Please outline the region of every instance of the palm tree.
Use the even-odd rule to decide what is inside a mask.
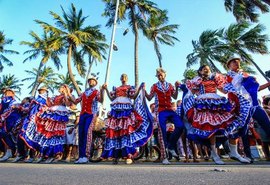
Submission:
[[[157,55],[159,63],[159,67],[162,68],[162,56],[160,50],[159,43],[164,44],[171,46],[174,46],[174,41],[180,41],[175,37],[172,35],[175,34],[177,29],[178,29],[179,25],[173,24],[167,25],[169,24],[167,24],[169,20],[167,16],[167,10],[163,10],[157,14],[152,14],[149,19],[148,19],[146,24],[145,29],[143,29],[144,34],[147,38],[153,42],[155,51]]]
[[[88,68],[85,79],[85,89],[87,88],[89,75],[90,75],[92,67],[94,63],[97,65],[97,61],[102,62],[102,59],[106,59],[105,54],[106,54],[106,50],[109,46],[105,43],[106,39],[104,35],[100,33],[99,35],[98,32],[95,38],[95,41],[89,41],[88,45],[82,47],[82,48],[80,51],[80,55],[85,56],[83,55],[87,55],[88,57]],[[89,45],[91,45],[91,47],[86,47]]]
[[[40,85],[44,85],[48,87],[48,88],[52,93],[54,92],[55,84],[58,78],[55,76],[57,75],[51,67],[47,67],[45,66],[41,68],[41,70],[34,68],[31,70],[25,70],[25,71],[29,77],[23,79],[22,81],[32,81],[34,82],[30,84],[28,88],[32,88],[35,86],[37,90]],[[36,79],[37,76],[39,76],[37,80],[36,82]],[[34,92],[36,92],[35,90]]]
[[[187,68],[184,72],[183,77],[184,75],[184,80],[181,81],[185,82],[187,80],[191,80],[192,79],[198,75],[197,70],[191,69],[192,68]]]
[[[193,48],[193,52],[187,55],[187,66],[188,68],[193,65],[198,63],[199,61],[200,65],[204,65],[203,64],[210,66],[213,72],[220,72],[220,71],[214,62],[218,58],[221,56],[222,51],[217,46],[223,45],[219,38],[223,35],[222,34],[223,30],[217,30],[211,31],[213,30],[208,30],[203,32],[200,36],[198,41],[192,41]]]
[[[4,54],[19,54],[19,52],[12,50],[8,50],[6,49],[6,45],[8,45],[12,44],[13,40],[11,39],[6,38],[6,37],[3,31],[0,31],[0,72],[2,72],[4,67],[3,64],[4,63],[5,63],[9,66],[13,66],[13,64],[9,59],[4,56]]]
[[[7,74],[9,75],[3,75],[1,78],[0,88],[1,90],[4,89],[9,88],[13,90],[14,90],[15,93],[21,94],[21,87],[24,85],[19,82],[21,81],[14,76],[16,75]],[[2,94],[2,91],[1,92]]]
[[[252,22],[258,22],[258,19],[259,15],[258,10],[262,12],[262,13],[266,13],[269,12],[270,1],[268,0],[224,0],[224,4],[226,11],[231,12],[232,12],[238,23],[239,22],[250,20]]]
[[[236,54],[242,58],[243,64],[243,69],[249,72],[254,73],[254,69],[250,68],[250,64],[254,65],[258,71],[262,74],[267,81],[269,80],[264,73],[254,61],[252,58],[251,54],[268,54],[267,42],[269,41],[267,34],[262,34],[263,30],[265,29],[263,25],[259,24],[252,28],[250,28],[250,24],[246,22],[236,24],[232,24],[226,29],[217,30],[213,31],[209,30],[202,33],[200,37],[199,41],[192,41],[194,49],[192,53],[187,56],[188,61],[186,66],[188,67],[199,62],[202,66],[202,64],[206,64],[210,66],[214,72],[220,72],[217,68],[214,62],[217,62],[227,69],[226,64],[227,59]]]
[[[69,86],[70,87],[75,89],[74,84],[73,84],[69,75],[69,73],[66,73],[66,75],[60,74],[58,74],[58,80],[59,81],[55,82],[56,87],[55,85],[55,88],[59,88],[62,84],[65,84]],[[83,83],[77,80],[76,83],[79,85],[80,90],[81,90],[80,86],[84,85],[83,84]]]
[[[65,12],[62,6],[61,7],[63,15],[62,17],[59,15],[51,11],[50,12],[55,21],[56,27],[53,26],[45,22],[38,20],[34,20],[43,27],[44,30],[49,32],[53,34],[54,36],[58,37],[57,41],[58,40],[62,42],[62,47],[67,49],[67,65],[70,78],[78,94],[82,93],[81,92],[73,74],[71,64],[71,59],[73,59],[74,64],[80,76],[84,77],[86,72],[86,64],[84,60],[82,55],[78,51],[78,47],[83,47],[89,50],[95,50],[90,43],[91,42],[96,43],[96,37],[103,34],[99,31],[100,25],[93,26],[89,26],[83,27],[84,24],[87,17],[83,16],[82,10],[77,11],[74,5],[72,3],[70,12],[68,13]]]
[[[144,27],[144,23],[146,20],[146,16],[149,15],[158,13],[160,11],[155,3],[148,0],[126,0],[124,1],[120,0],[119,6],[118,17],[118,22],[122,22],[128,18],[129,24],[132,28],[135,37],[134,46],[134,63],[135,81],[135,85],[137,88],[139,83],[138,58],[138,47],[139,33],[139,29],[141,29]],[[103,15],[109,18],[107,23],[106,26],[110,27],[113,25],[115,14],[116,4],[116,0],[103,0],[106,4],[105,10]]]
[[[23,62],[25,62],[28,60],[33,60],[37,58],[38,56],[42,56],[37,72],[33,71],[36,75],[33,85],[31,85],[32,89],[30,93],[33,97],[35,94],[37,89],[40,84],[38,81],[43,69],[42,69],[45,64],[51,59],[58,70],[62,67],[61,62],[59,58],[59,53],[60,55],[63,51],[61,48],[61,44],[53,35],[46,32],[43,33],[42,37],[40,37],[34,32],[32,31],[29,33],[33,40],[33,42],[23,41],[21,43],[22,45],[26,45],[30,47],[32,49],[27,51],[23,53],[26,54],[30,54],[30,56],[26,58]]]
[[[262,33],[265,29],[264,25],[259,24],[252,28],[250,28],[250,24],[246,22],[244,22],[240,24],[231,24],[224,32],[222,39],[224,40],[224,44],[222,47],[223,51],[226,51],[231,52],[237,54],[241,57],[244,62],[249,63],[250,63],[256,67],[256,68],[267,81],[269,81],[269,80],[265,75],[264,73],[252,58],[251,54],[267,54],[269,53],[267,45],[267,43],[269,39],[267,35]]]

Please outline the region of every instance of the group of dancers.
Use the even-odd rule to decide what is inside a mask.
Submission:
[[[119,159],[125,159],[127,164],[133,164],[133,159],[137,154],[137,148],[146,144],[153,135],[153,117],[147,107],[147,100],[151,101],[154,97],[154,109],[158,130],[159,143],[161,151],[162,164],[170,164],[167,155],[178,156],[176,150],[177,142],[184,131],[188,139],[197,143],[208,145],[211,150],[211,157],[216,164],[224,164],[216,150],[216,136],[222,136],[229,140],[230,157],[243,163],[250,163],[252,159],[250,149],[245,150],[246,156],[241,156],[237,149],[238,137],[247,138],[248,125],[253,118],[262,128],[266,135],[270,139],[270,122],[267,114],[258,102],[258,91],[270,87],[270,82],[260,86],[254,77],[242,71],[240,58],[230,58],[226,64],[229,70],[227,74],[212,73],[210,67],[205,64],[198,69],[198,76],[183,83],[177,82],[173,85],[166,81],[166,71],[160,67],[155,71],[158,82],[152,85],[150,92],[147,92],[145,82],[138,88],[128,85],[128,77],[125,73],[121,75],[121,86],[114,87],[110,93],[105,83],[100,89],[95,88],[98,83],[96,78],[92,77],[88,79],[89,88],[76,99],[72,94],[72,90],[65,83],[59,87],[59,95],[50,98],[46,87],[38,88],[38,95],[34,98],[25,98],[20,104],[15,101],[15,92],[10,88],[3,89],[3,95],[0,110],[0,147],[5,153],[0,159],[1,163],[16,155],[15,161],[24,160],[33,161],[35,153],[39,153],[37,163],[46,160],[47,164],[61,159],[64,148],[67,125],[72,109],[76,104],[81,103],[81,109],[78,121],[78,134],[79,156],[75,163],[80,164],[89,162],[92,139],[92,130],[97,117],[98,109],[98,102],[102,103],[106,92],[111,102],[111,109],[108,113],[106,121],[106,134],[102,159],[112,159],[114,164],[117,164]],[[177,100],[180,89],[183,93],[182,102],[175,111],[172,104],[172,98]],[[166,125],[168,121],[174,124],[174,131],[167,138]]]

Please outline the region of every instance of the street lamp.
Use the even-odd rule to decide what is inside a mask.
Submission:
[[[118,48],[114,41],[115,39],[115,34],[117,26],[118,12],[119,6],[119,2],[120,0],[116,0],[116,4],[115,13],[114,21],[112,31],[111,40],[110,44],[108,60],[106,70],[105,80],[105,84],[108,84],[108,81],[110,73],[110,65],[111,63],[113,50],[116,51],[118,50]],[[101,117],[102,117],[102,112],[103,114],[106,110],[105,105],[106,96],[104,96],[102,104],[99,108],[100,115],[98,116]],[[124,33],[123,31],[123,36],[125,36],[129,31],[129,29],[125,29]],[[125,0],[122,0],[120,1],[125,4]],[[123,27],[119,27],[117,28],[121,28]],[[105,114],[104,115],[105,117]]]
[[[116,0],[116,5],[115,14],[113,26],[111,40],[109,54],[107,65],[106,72],[105,80],[105,84],[109,83],[108,82],[108,80],[110,72],[110,65],[112,57],[113,48],[115,35],[116,28],[118,15],[119,4],[119,0]]]
[[[129,31],[128,27],[127,29],[125,29],[124,33],[123,31],[123,36],[125,36]]]
[[[115,40],[115,36],[116,28],[124,28],[122,27],[117,27],[118,12],[119,6],[119,0],[116,0],[116,5],[114,21],[112,31],[111,40],[110,44],[108,60],[107,65],[105,79],[105,84],[109,83],[108,82],[109,77],[110,73],[110,65],[111,63],[113,50],[116,51],[118,50],[118,48],[114,41]],[[128,27],[127,29],[124,30],[123,35],[124,37],[129,31]],[[105,95],[103,101],[102,105],[104,108],[105,101],[105,97],[106,97]],[[125,0],[121,0],[122,3],[125,3]]]
[[[108,80],[110,72],[110,65],[112,57],[112,53],[115,47],[116,49],[117,47],[114,43],[116,27],[117,27],[118,10],[119,8],[119,0],[116,0],[116,5],[114,21],[112,31],[111,40],[110,44],[108,60],[106,70],[105,80],[105,84],[109,83],[108,82]],[[101,112],[105,112],[106,108],[105,109],[105,104],[106,96],[104,96],[102,104],[99,108],[100,115],[99,116],[100,118]]]

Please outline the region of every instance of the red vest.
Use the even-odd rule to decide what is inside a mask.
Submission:
[[[165,91],[160,91],[157,86],[157,84],[154,84],[153,87],[153,92],[157,94],[156,95],[158,103],[158,112],[160,112],[164,110],[173,110],[171,99],[171,97],[173,93],[174,90],[172,85],[170,83],[169,86],[168,90],[164,92]]]
[[[93,102],[95,101],[97,100],[95,100],[98,93],[98,90],[94,90],[90,95],[91,96],[86,96],[86,95],[84,92],[82,96],[82,101],[81,114],[87,113],[89,114],[93,114],[92,110]]]

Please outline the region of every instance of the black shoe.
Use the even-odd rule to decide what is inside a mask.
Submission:
[[[113,162],[114,165],[117,165],[119,160],[118,159],[114,159]]]

